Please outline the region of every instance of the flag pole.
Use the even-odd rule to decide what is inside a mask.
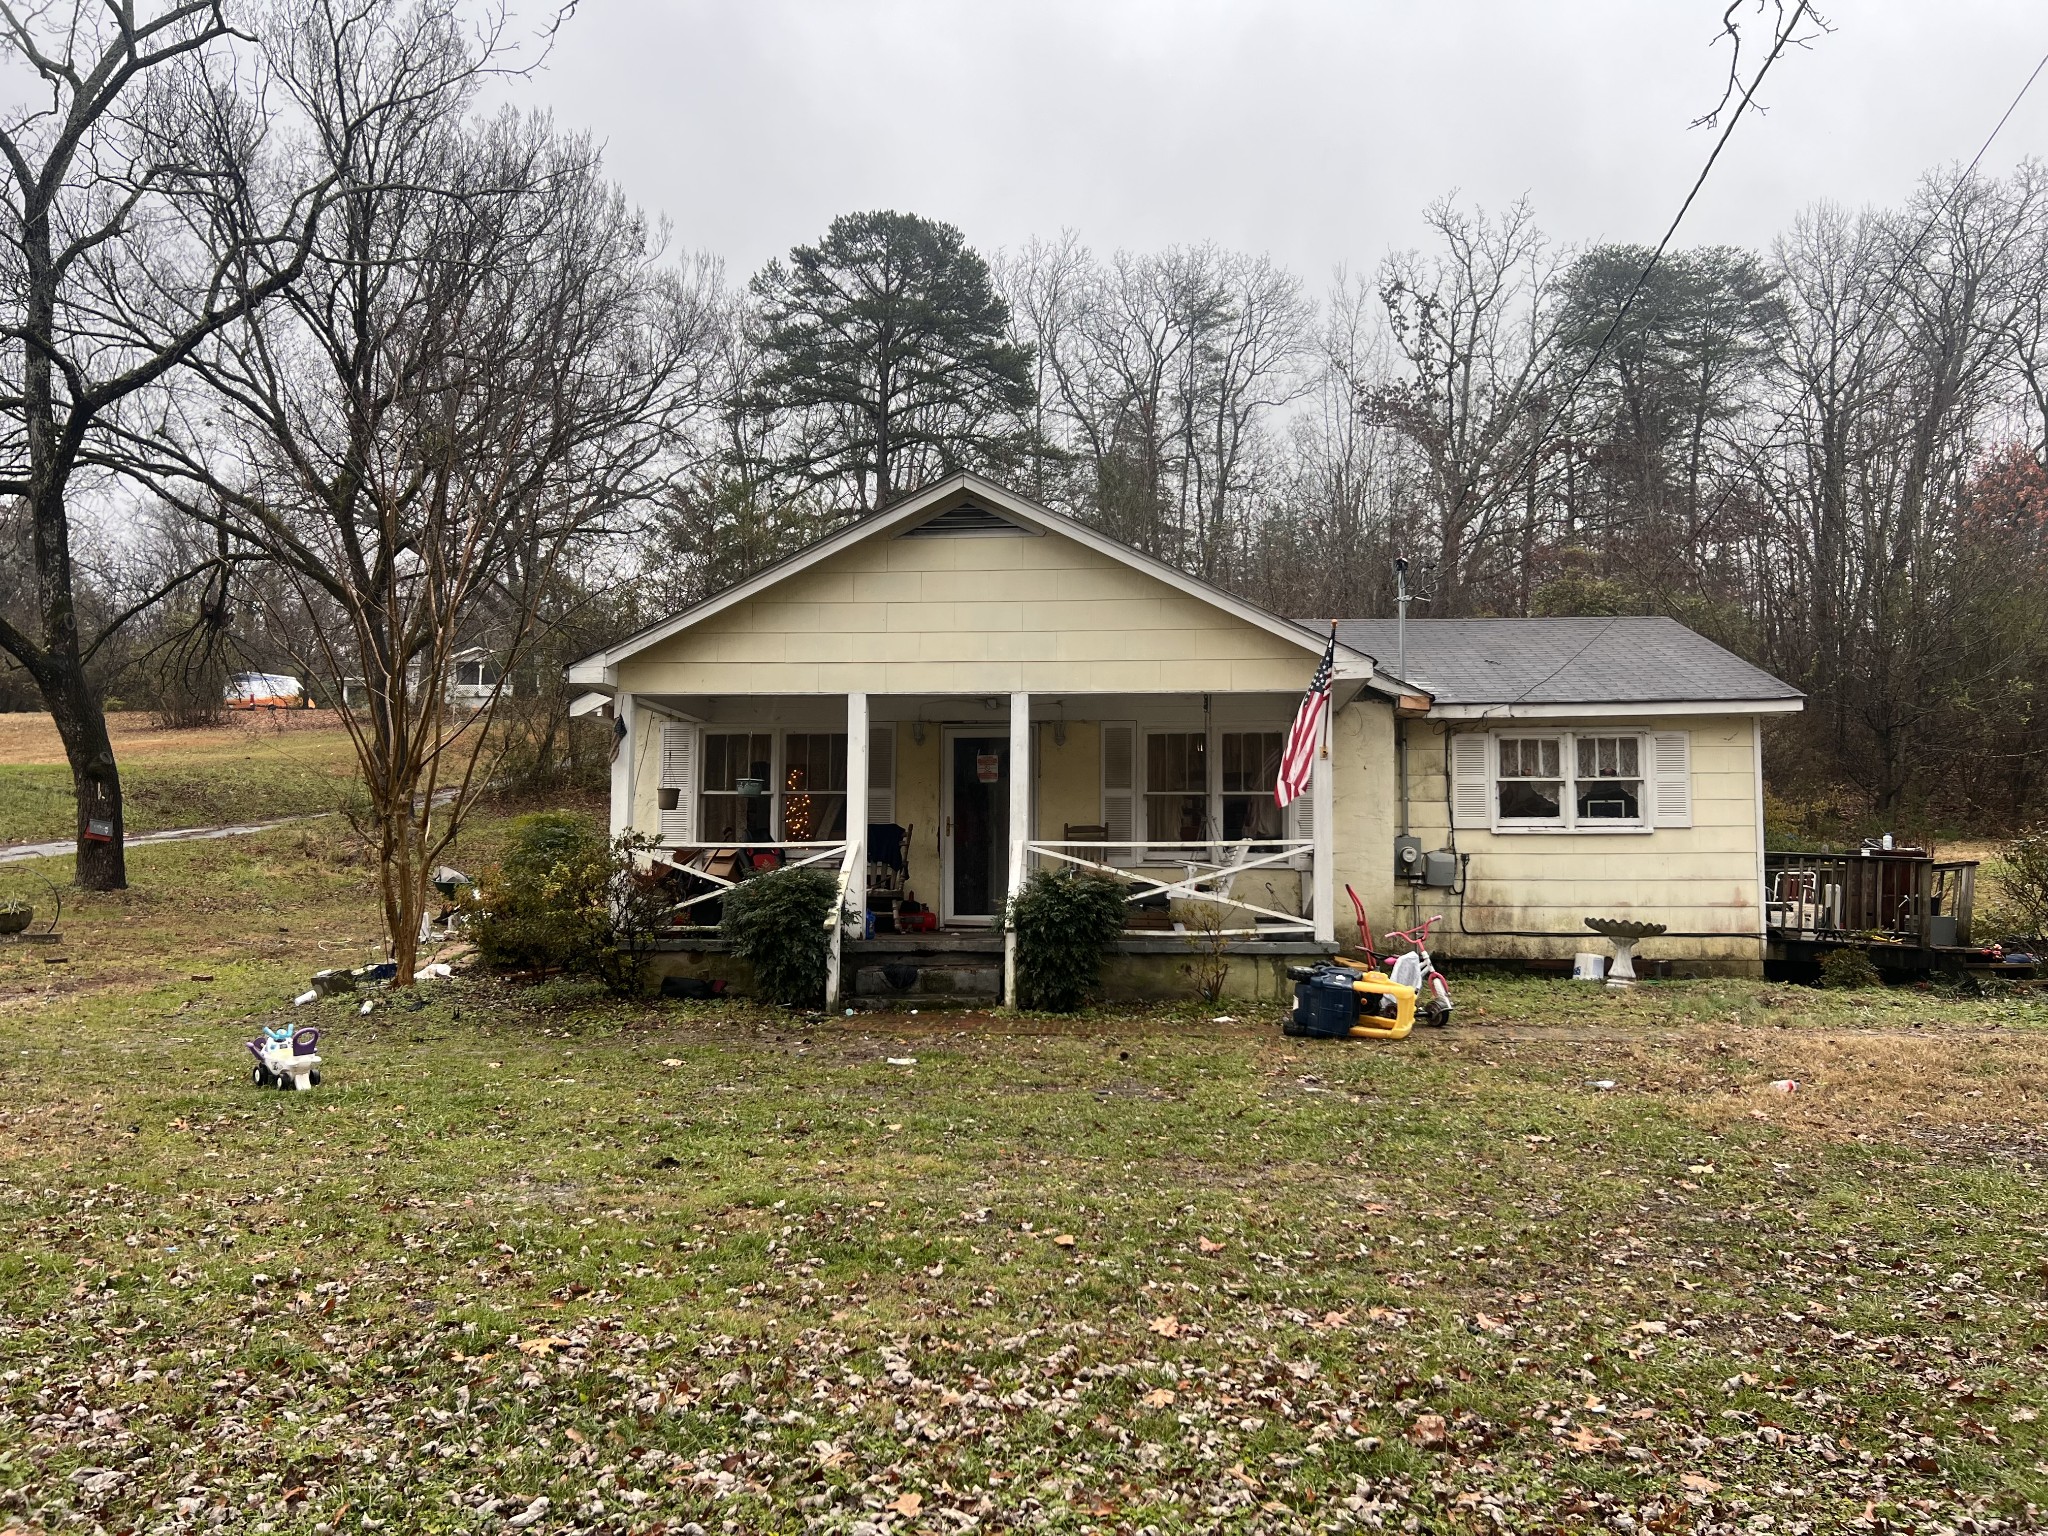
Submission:
[[[1329,757],[1329,735],[1333,708],[1326,704],[1324,710],[1319,732],[1319,756],[1326,761]],[[1337,638],[1338,622],[1334,617],[1330,622],[1331,644],[1333,648]],[[1334,694],[1334,676],[1330,692],[1333,700]]]

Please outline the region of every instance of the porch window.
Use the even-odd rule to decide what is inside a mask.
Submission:
[[[847,735],[843,732],[705,732],[702,739],[702,766],[699,781],[699,840],[710,843],[833,842],[847,836]]]
[[[789,733],[785,738],[785,759],[781,777],[783,834],[791,841],[835,841],[846,836],[847,736],[843,733]]]
[[[766,842],[772,840],[773,797],[769,791],[775,783],[773,753],[774,739],[771,733],[707,733],[703,736],[699,836],[705,842],[728,843]]]
[[[497,684],[501,674],[495,661],[484,659],[470,659],[457,662],[455,668],[455,678],[458,686],[473,688],[487,688]]]
[[[1146,825],[1148,839],[1161,842],[1200,842],[1207,835],[1209,794],[1207,736],[1204,732],[1154,732],[1146,737]]]
[[[1222,766],[1221,803],[1223,836],[1226,841],[1279,839],[1282,835],[1283,812],[1273,799],[1278,769],[1284,748],[1285,734],[1279,731],[1225,732],[1219,737]]]
[[[1273,730],[1147,731],[1144,737],[1144,839],[1158,843],[1200,843],[1211,840],[1262,842],[1285,838],[1289,819],[1272,797],[1287,733]]]

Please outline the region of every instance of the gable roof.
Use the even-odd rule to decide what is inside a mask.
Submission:
[[[1660,615],[1515,619],[1411,619],[1406,626],[1405,679],[1434,696],[1433,716],[1565,714],[1593,706],[1602,713],[1643,713],[1646,705],[1711,706],[1722,712],[1776,712],[1800,709],[1802,693],[1675,620]],[[1376,657],[1389,672],[1400,666],[1395,619],[1339,621],[1340,643]]]
[[[613,686],[618,663],[756,595],[864,540],[892,534],[916,534],[926,525],[944,525],[933,532],[958,534],[1056,533],[1153,577],[1245,623],[1297,645],[1312,656],[1320,656],[1329,634],[1328,620],[1313,624],[1279,617],[977,475],[962,472],[875,513],[779,561],[728,590],[669,617],[569,666],[568,681],[583,686]],[[1339,637],[1337,677],[1372,682],[1375,670],[1372,656],[1354,651]],[[1379,686],[1391,686],[1391,680],[1380,675]]]

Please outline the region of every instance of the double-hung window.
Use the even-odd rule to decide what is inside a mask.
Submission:
[[[783,836],[795,842],[836,841],[846,836],[847,771],[847,737],[845,733],[792,733],[785,735],[780,801]]]
[[[1500,830],[1645,828],[1644,738],[1637,734],[1529,733],[1497,735],[1493,781],[1494,821]]]
[[[700,791],[699,839],[720,844],[773,841],[774,734],[767,732],[706,732],[702,739]]]
[[[1567,739],[1561,736],[1503,736],[1497,739],[1498,760],[1495,779],[1496,813],[1500,821],[1564,826],[1566,797],[1562,765]]]
[[[1145,786],[1146,835],[1149,840],[1162,843],[1199,843],[1207,836],[1210,823],[1207,736],[1205,732],[1161,731],[1147,734]]]
[[[1275,803],[1274,791],[1287,733],[1275,731],[1220,732],[1221,778],[1221,822],[1225,841],[1279,839],[1283,834],[1284,811]]]
[[[1605,736],[1575,735],[1574,816],[1576,823],[1612,822],[1619,824],[1642,824],[1643,818],[1642,738],[1634,735]]]
[[[1154,730],[1144,733],[1143,838],[1152,844],[1277,841],[1286,835],[1287,814],[1274,802],[1274,787],[1287,733],[1275,730]]]

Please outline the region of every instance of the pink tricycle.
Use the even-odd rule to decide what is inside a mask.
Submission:
[[[1390,958],[1384,968],[1393,982],[1414,988],[1417,996],[1417,1011],[1422,1023],[1441,1028],[1451,1022],[1453,1007],[1444,975],[1435,965],[1427,947],[1431,929],[1445,919],[1437,913],[1410,930],[1389,931],[1384,938],[1408,946],[1408,952]],[[1360,949],[1370,969],[1380,969],[1382,964],[1362,901],[1349,883],[1344,887],[1354,907],[1360,932]]]

